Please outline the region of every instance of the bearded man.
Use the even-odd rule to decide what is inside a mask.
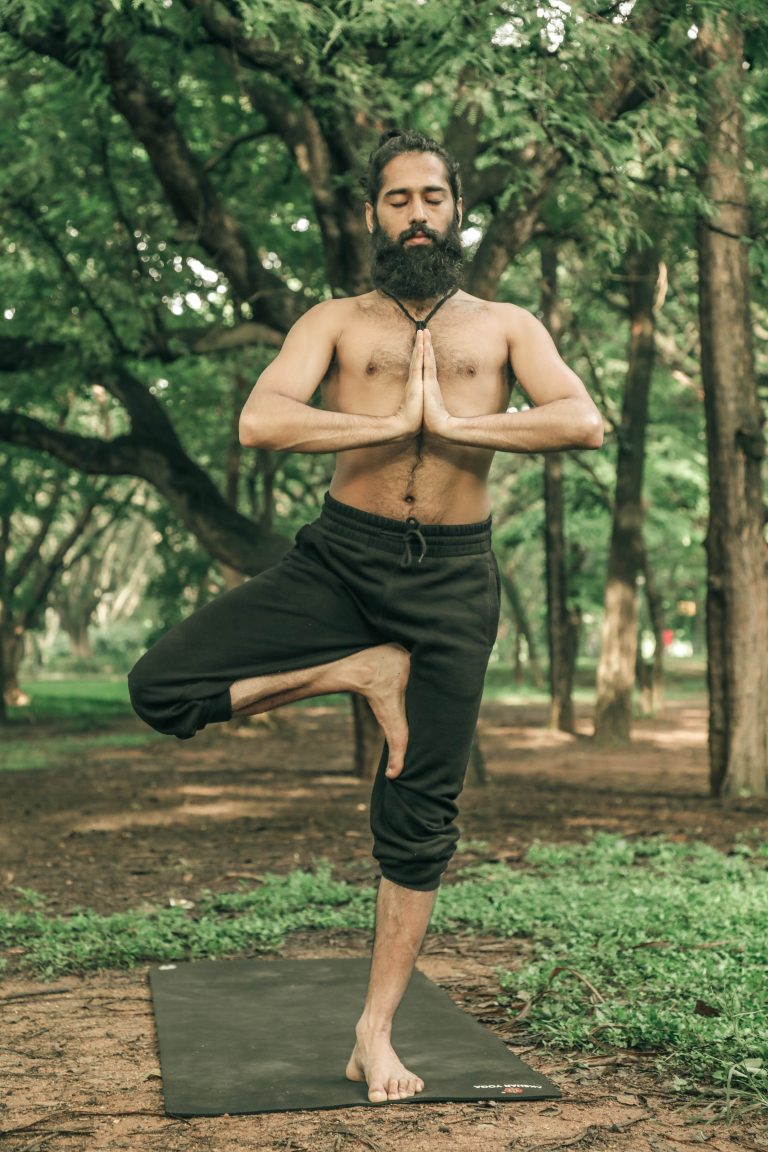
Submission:
[[[523,308],[476,298],[460,289],[462,202],[458,166],[439,143],[414,132],[385,134],[368,162],[365,213],[372,240],[372,291],[354,298],[327,300],[308,311],[290,331],[280,352],[259,379],[241,414],[241,443],[272,450],[337,453],[333,478],[319,519],[299,530],[293,550],[275,567],[217,599],[171,630],[134,668],[129,678],[133,707],[153,727],[186,739],[210,722],[263,712],[294,700],[349,690],[366,696],[387,739],[372,793],[371,824],[381,874],[369,986],[346,1076],[367,1083],[370,1102],[409,1098],[425,1087],[417,1073],[404,1067],[391,1045],[392,1022],[419,953],[441,879],[459,839],[455,819],[499,612],[499,580],[493,553],[487,479],[494,451],[523,452],[599,447],[603,421],[578,377],[562,361],[543,325]],[[512,377],[521,385],[533,407],[507,411]],[[318,386],[322,387],[323,409],[309,405]]]

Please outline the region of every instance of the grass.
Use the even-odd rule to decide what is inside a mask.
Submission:
[[[536,685],[531,682],[527,668],[522,683],[515,682],[513,666],[506,664],[491,662],[485,680],[484,699],[517,702],[548,704],[550,699],[546,666],[542,668],[542,682]],[[706,666],[692,659],[670,658],[666,662],[664,676],[664,688],[668,697],[677,700],[696,699],[706,694]],[[581,658],[576,674],[573,698],[576,703],[594,703],[597,665],[594,660]],[[639,696],[635,692],[635,712],[639,716]]]
[[[114,679],[103,677],[88,679],[37,680],[20,685],[31,698],[31,704],[24,707],[10,707],[7,730],[27,731],[36,729],[40,725],[55,723],[58,731],[89,731],[95,728],[105,728],[116,720],[133,716],[125,678]]]
[[[94,750],[108,748],[139,748],[163,739],[164,738],[149,730],[132,733],[100,733],[78,737],[66,736],[44,740],[4,739],[0,759],[0,771],[22,771],[60,768],[79,762],[86,762],[89,754]]]
[[[499,971],[501,1004],[539,1039],[554,1047],[592,1051],[618,1046],[653,1053],[673,1085],[682,1090],[696,1082],[765,1105],[768,1099],[768,844],[742,845],[730,856],[699,842],[680,844],[657,838],[634,840],[599,833],[582,845],[534,844],[517,870],[500,863],[465,867],[441,890],[431,930],[459,934],[493,934],[510,941],[509,960]],[[48,914],[41,896],[19,891],[15,908],[0,912],[0,948],[21,949],[20,966],[44,978],[92,969],[276,950],[291,931],[371,929],[373,917],[373,892],[338,880],[322,863],[316,871],[267,876],[263,884],[223,894],[204,893],[194,907],[152,907],[106,916],[83,909],[66,916]]]

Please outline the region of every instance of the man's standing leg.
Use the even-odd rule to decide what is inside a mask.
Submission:
[[[391,1044],[393,1018],[407,987],[433,911],[437,890],[423,892],[404,888],[382,876],[376,904],[376,930],[367,998],[356,1028],[356,1044],[346,1070],[349,1079],[368,1082],[368,1097],[373,1102],[406,1098],[423,1090],[424,1082],[402,1064]]]
[[[464,555],[470,531],[456,542],[457,557],[453,552],[451,530],[432,529],[433,538],[447,537],[448,556],[428,553],[417,571],[399,570],[388,585],[390,636],[411,650],[410,672],[406,696],[408,742],[403,770],[394,777],[388,776],[386,750],[373,788],[371,814],[375,856],[383,871],[378,897],[375,940],[367,998],[356,1028],[356,1041],[347,1069],[348,1078],[367,1081],[371,1102],[409,1098],[424,1089],[423,1079],[404,1065],[391,1044],[393,1019],[405,992],[426,933],[442,876],[458,840],[456,800],[462,787],[481,700],[484,676],[498,621],[498,584],[486,530],[478,529],[478,551]]]

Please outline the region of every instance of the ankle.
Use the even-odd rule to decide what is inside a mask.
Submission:
[[[392,1023],[391,1018],[365,1014],[358,1020],[355,1029],[358,1040],[366,1040],[373,1037],[389,1039],[391,1037]]]

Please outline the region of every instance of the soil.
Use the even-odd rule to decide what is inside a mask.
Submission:
[[[104,1149],[169,1152],[358,1152],[556,1152],[560,1149],[624,1149],[639,1152],[768,1150],[764,1118],[747,1109],[728,1113],[721,1094],[679,1093],[654,1066],[654,1055],[612,1049],[593,1055],[547,1049],[498,1006],[496,968],[506,941],[430,934],[418,966],[467,1010],[502,1037],[521,1058],[558,1082],[561,1101],[438,1105],[402,1103],[382,1107],[181,1120],[164,1115],[156,1044],[145,970],[107,971],[40,984],[21,974],[13,956],[1,990],[0,1080],[4,1085],[0,1127],[8,1152],[87,1152]],[[351,775],[351,718],[340,708],[294,707],[273,715],[268,722],[205,731],[192,742],[160,741],[141,748],[102,748],[83,761],[56,769],[2,774],[7,803],[0,829],[3,885],[36,889],[61,914],[86,905],[103,912],[198,897],[202,889],[231,890],[244,880],[330,860],[341,878],[368,884],[375,880],[367,821],[368,784]],[[765,836],[768,803],[747,799],[726,806],[708,797],[705,705],[700,701],[670,704],[661,718],[638,721],[632,745],[620,749],[598,748],[588,739],[589,717],[576,737],[546,731],[544,707],[493,703],[484,704],[480,730],[489,781],[469,783],[462,798],[463,863],[486,860],[518,861],[532,840],[579,841],[591,830],[702,839],[728,852],[738,835]],[[371,940],[364,933],[318,932],[289,936],[280,954],[298,958],[368,954]],[[140,725],[125,721],[114,731],[137,732]]]

